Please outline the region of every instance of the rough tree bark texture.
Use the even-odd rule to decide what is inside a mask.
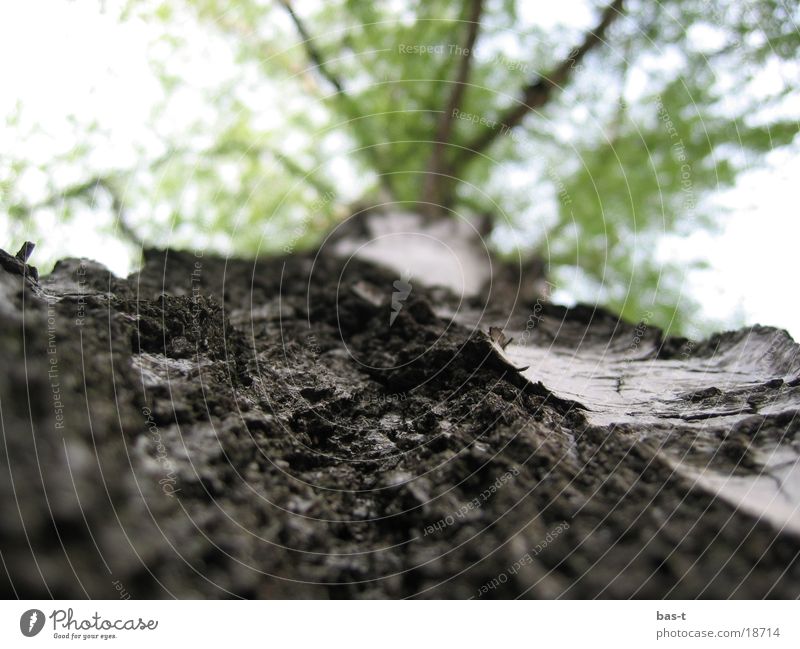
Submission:
[[[599,310],[527,304],[510,315],[488,313],[441,290],[392,288],[398,278],[368,263],[307,254],[258,262],[149,251],[142,272],[121,280],[93,262],[67,259],[37,282],[22,261],[0,254],[0,414],[3,431],[0,541],[3,596],[117,597],[120,588],[133,597],[797,597],[800,593],[796,415],[800,396],[798,348],[783,331],[757,327],[696,342],[663,338],[652,326],[630,326]]]

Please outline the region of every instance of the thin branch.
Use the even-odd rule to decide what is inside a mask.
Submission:
[[[346,91],[340,79],[331,71],[321,53],[314,44],[314,40],[301,19],[294,10],[290,0],[279,0],[280,4],[286,9],[302,41],[303,46],[309,59],[313,62],[318,73],[334,87],[338,98],[344,105],[351,122],[355,124],[355,119],[362,116],[357,105]],[[390,196],[394,194],[389,175],[383,172],[387,167],[377,147],[366,147],[363,153],[368,157],[378,177],[381,188]]]
[[[127,209],[117,187],[119,179],[131,172],[114,171],[104,174],[99,174],[78,183],[66,187],[35,203],[28,205],[15,205],[28,219],[34,211],[57,206],[71,200],[83,200],[91,204],[95,202],[98,191],[103,191],[109,196],[117,228],[127,240],[136,245],[143,246],[143,241],[126,218]],[[235,154],[253,156],[268,155],[278,162],[288,173],[309,184],[321,198],[336,195],[334,189],[313,173],[309,172],[289,157],[267,146],[257,146],[233,141],[222,145],[216,145],[207,150],[198,152],[185,148],[171,147],[148,166],[153,170],[170,161],[173,156],[181,154],[193,154],[206,157],[228,156]]]
[[[33,212],[37,210],[53,207],[68,200],[79,198],[90,193],[95,192],[107,182],[106,176],[96,176],[87,180],[65,188],[59,193],[55,193],[35,203],[28,205],[15,205],[17,209],[25,213],[26,219]]]
[[[627,105],[625,101],[625,89],[629,74],[632,45],[632,40],[628,38],[623,47],[623,55],[622,68],[620,74],[620,85],[616,111],[607,129],[607,138],[610,143],[614,143],[618,138],[628,112]]]
[[[254,156],[267,155],[276,161],[291,175],[306,183],[315,190],[320,196],[335,195],[336,191],[315,173],[308,170],[288,156],[267,145],[255,145],[251,143],[241,142],[233,140],[198,153],[196,155],[205,157],[232,156],[237,154],[241,156]]]
[[[572,50],[569,55],[546,75],[533,80],[522,89],[521,98],[496,121],[502,127],[488,130],[467,145],[468,155],[461,158],[461,166],[466,161],[482,153],[501,135],[518,126],[529,112],[543,107],[551,99],[553,90],[562,88],[570,79],[575,69],[590,51],[602,43],[609,27],[624,11],[624,0],[615,0],[603,10],[599,23],[595,28],[586,33],[580,46]]]
[[[127,209],[112,180],[109,178],[101,181],[98,186],[104,189],[110,197],[112,202],[112,210],[117,228],[128,241],[141,248],[144,247],[144,241],[135,231],[126,218]]]
[[[431,157],[428,166],[423,191],[423,202],[429,212],[436,209],[437,205],[436,186],[443,182],[444,160],[446,147],[450,142],[454,121],[454,115],[461,104],[469,80],[475,45],[480,30],[483,5],[483,0],[472,0],[468,24],[460,60],[445,109],[441,115],[436,129]]]
[[[123,237],[133,244],[140,247],[144,246],[144,241],[127,221],[126,216],[126,208],[114,182],[113,176],[97,176],[85,182],[68,188],[60,195],[54,196],[35,207],[53,206],[57,203],[79,198],[85,195],[90,195],[91,202],[95,202],[98,189],[106,192],[110,198],[112,211],[117,229],[122,233]]]
[[[37,210],[53,207],[71,200],[75,200],[88,197],[91,202],[95,201],[98,190],[106,191],[112,202],[112,209],[116,225],[127,240],[136,245],[143,245],[143,241],[130,225],[125,218],[125,208],[122,200],[114,184],[114,177],[110,175],[98,175],[87,180],[65,188],[59,193],[55,193],[42,200],[30,205],[23,205],[19,204],[14,207],[27,219]]]
[[[302,40],[302,44],[309,58],[315,65],[319,73],[323,77],[336,89],[337,93],[344,95],[345,93],[343,85],[336,75],[330,70],[320,52],[315,45],[313,39],[310,35],[303,22],[293,9],[290,0],[280,0],[280,4],[285,8],[289,15]]]

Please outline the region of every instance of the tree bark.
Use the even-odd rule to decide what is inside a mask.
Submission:
[[[798,347],[784,332],[759,326],[695,342],[663,337],[651,324],[634,327],[599,309],[526,303],[511,313],[483,313],[480,299],[463,303],[444,290],[394,286],[396,276],[360,260],[342,260],[325,251],[257,262],[174,251],[148,251],[142,271],[122,280],[91,261],[67,259],[38,282],[25,261],[0,253],[0,413],[3,433],[0,543],[3,596],[117,598],[122,590],[133,597],[571,597],[799,597],[800,589],[796,415],[800,398]]]

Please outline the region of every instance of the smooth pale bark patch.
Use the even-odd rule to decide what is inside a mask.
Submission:
[[[458,296],[467,297],[477,296],[492,276],[492,262],[486,243],[472,224],[463,218],[445,218],[431,219],[415,213],[394,211],[383,213],[372,213],[364,216],[363,232],[358,236],[345,237],[334,245],[335,253],[346,258],[352,256],[381,265],[394,271],[398,278],[406,274],[415,282],[427,287],[438,286],[446,288]]]
[[[778,529],[800,534],[800,449],[793,434],[780,434],[785,424],[794,421],[800,396],[799,348],[786,333],[762,326],[720,336],[699,345],[686,341],[678,352],[663,353],[663,339],[643,325],[631,330],[609,320],[603,344],[597,344],[598,325],[594,325],[591,339],[584,338],[585,326],[547,314],[526,321],[527,329],[510,327],[502,333],[512,341],[495,349],[533,383],[542,382],[555,396],[580,403],[589,423],[606,429],[609,435],[633,425],[640,430],[638,437],[652,444],[654,461],[663,461],[688,480],[753,515],[762,517]],[[550,332],[548,344],[530,344],[532,326]]]

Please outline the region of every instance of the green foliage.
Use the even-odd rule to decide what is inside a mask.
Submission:
[[[662,237],[683,235],[719,223],[708,198],[729,186],[764,153],[791,143],[797,134],[797,115],[785,115],[784,101],[798,89],[786,84],[766,92],[757,85],[764,71],[793,63],[800,45],[797,7],[781,0],[680,0],[670,3],[628,0],[626,16],[613,23],[602,45],[572,69],[564,89],[477,156],[463,148],[488,130],[504,130],[503,115],[516,104],[522,88],[553,70],[583,38],[583,29],[561,25],[548,30],[525,18],[525,2],[486,1],[465,94],[443,160],[457,178],[452,208],[468,213],[490,213],[517,230],[531,232],[534,219],[542,231],[523,245],[548,260],[555,278],[581,277],[578,297],[596,296],[631,320],[648,319],[674,331],[683,331],[693,308],[682,282],[686,269],[670,265],[656,253]],[[176,0],[172,2],[129,2],[120,16],[126,20],[146,20],[155,34],[152,64],[164,92],[150,119],[161,144],[161,151],[142,150],[136,169],[100,169],[92,174],[116,180],[102,186],[134,218],[128,223],[139,238],[160,243],[169,231],[171,245],[211,245],[246,255],[307,247],[358,201],[419,201],[435,135],[461,62],[470,3],[415,0],[376,3],[348,0],[292,4],[312,39],[308,48],[280,1]],[[230,58],[220,83],[195,93],[205,110],[175,128],[174,108],[193,88],[180,61],[197,51],[198,39]],[[14,189],[26,162],[0,166],[1,205],[14,219],[26,219],[45,199],[29,200]],[[64,204],[96,200],[97,186],[80,182],[51,186]],[[71,164],[80,167],[93,151],[73,149]],[[526,181],[510,185],[511,170]]]

